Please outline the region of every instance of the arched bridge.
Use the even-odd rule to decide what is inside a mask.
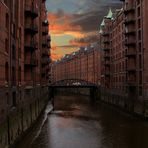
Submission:
[[[95,88],[93,87],[99,87],[95,84],[84,80],[78,79],[65,79],[57,81],[53,83],[48,87],[56,87],[54,88],[58,87],[56,88],[60,87],[59,88],[65,87],[63,88],[93,88],[91,87]]]
[[[78,79],[63,79],[65,80],[60,80],[53,83],[49,85],[49,93],[50,93],[49,97],[53,105],[53,109],[54,107],[54,97],[56,93],[56,90],[59,88],[88,88],[90,92],[90,100],[93,102],[95,102],[97,95],[97,91],[99,86],[95,84],[84,80]]]

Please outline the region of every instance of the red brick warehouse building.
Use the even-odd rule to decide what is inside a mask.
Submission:
[[[63,58],[62,59],[57,61],[52,64],[51,73],[52,71],[52,83],[54,83],[54,82],[66,79],[76,79],[83,80],[96,84],[100,85],[100,51],[99,51],[97,46],[93,47],[94,46],[91,46],[87,47],[81,47],[78,51],[71,54],[67,55]]]
[[[130,99],[130,101],[134,102],[138,100],[141,102],[145,102],[148,98],[148,91],[147,87],[148,77],[148,68],[147,64],[148,64],[147,56],[148,50],[147,35],[147,26],[146,28],[147,20],[146,18],[148,2],[145,0],[125,0],[123,4],[123,8],[113,13],[110,11],[103,21],[100,27],[101,51],[101,59],[102,63],[101,70],[101,85],[109,91],[117,94],[121,96],[129,96],[134,95],[133,100]],[[140,113],[141,111],[143,109],[140,109]]]
[[[48,80],[49,82],[48,74],[50,66],[49,65],[51,60],[50,57],[50,36],[48,33],[49,24],[47,18],[47,14],[45,6],[45,0],[33,0],[35,1],[27,0],[0,0],[0,37],[1,35],[0,44],[0,147],[3,147],[12,144],[19,135],[29,127],[38,116],[43,108],[46,100],[48,99]]]
[[[125,70],[125,63],[126,57],[125,57],[124,32],[124,16],[122,8],[121,10],[118,10],[114,15],[110,9],[109,12],[107,16],[104,19],[101,25],[101,49],[102,47],[101,54],[101,83],[102,87],[104,87],[108,89],[117,89],[121,92],[124,93],[125,91],[125,87],[124,83],[126,75]]]

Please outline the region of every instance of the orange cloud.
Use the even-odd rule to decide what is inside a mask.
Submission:
[[[79,47],[82,46],[87,46],[91,44],[91,43],[98,42],[98,40],[99,40],[96,32],[89,32],[91,33],[86,33],[84,37],[79,38],[75,38],[69,41],[69,43],[70,45]]]
[[[57,45],[56,44],[52,44],[51,47],[51,57],[53,61],[60,59],[62,56],[61,54],[56,53],[57,47]]]
[[[48,19],[50,23],[49,28],[50,32],[53,36],[70,35],[74,37],[72,38],[79,38],[84,37],[84,35],[82,31],[82,27],[79,25],[72,25],[71,22],[73,18],[73,15],[69,14],[61,13],[53,13],[49,12],[48,15]],[[63,58],[61,57],[65,55],[64,54],[74,51],[75,49],[76,48],[72,47],[73,45],[70,45],[71,47],[67,46],[63,47],[59,45],[57,45],[53,42],[51,42],[52,46],[51,47],[51,57],[53,61],[57,60],[61,58]]]
[[[52,60],[55,61],[63,57],[62,56],[62,55],[55,53],[52,52],[51,55]]]
[[[56,13],[48,13],[48,19],[50,23],[49,28],[49,29],[51,33],[51,34],[56,35],[61,35],[66,34],[71,35],[75,37],[82,37],[83,35],[84,34],[80,32],[82,32],[82,27],[79,25],[72,25],[71,23],[73,16],[71,15],[65,14],[62,16],[58,16],[58,14]]]
[[[66,54],[68,54],[72,52],[77,50],[79,48],[77,47],[85,46],[89,45],[91,41],[92,42],[94,41],[84,40],[84,38],[88,38],[88,36],[92,36],[97,33],[93,32],[84,32],[84,31],[81,25],[76,25],[72,24],[73,20],[75,20],[75,16],[71,14],[65,14],[64,12],[58,13],[53,13],[49,12],[48,15],[48,19],[50,23],[49,28],[50,32],[52,35],[53,36],[57,36],[70,35],[74,38],[71,40],[70,40],[71,38],[70,37],[68,44],[66,40],[66,42],[59,45],[55,44],[56,42],[56,40],[54,41],[51,40],[52,45],[51,50],[51,57],[53,61],[57,60],[61,58]]]
[[[51,51],[55,51],[57,49],[57,45],[52,43],[51,47]]]
[[[85,42],[80,42],[76,40],[70,40],[69,43],[74,46],[81,47],[82,46],[86,46],[90,44]]]

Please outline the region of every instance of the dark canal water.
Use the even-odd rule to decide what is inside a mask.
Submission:
[[[55,103],[55,109],[52,113],[47,115],[45,114],[40,121],[34,128],[21,142],[16,148],[148,148],[148,122],[144,122],[137,119],[131,117],[107,105],[101,104],[96,105],[92,105],[89,101],[88,97],[82,96],[57,96]],[[46,113],[51,108],[50,104],[47,106]]]

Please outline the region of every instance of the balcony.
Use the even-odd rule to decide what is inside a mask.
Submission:
[[[128,72],[136,72],[136,66],[134,65],[127,65],[127,68],[126,68]]]
[[[26,42],[25,45],[25,50],[29,50],[33,51],[37,49],[38,47],[37,46],[37,42],[33,41],[29,42]]]
[[[135,30],[128,30],[127,32],[126,30],[124,34],[127,36],[133,35],[133,37],[136,33]]]
[[[26,67],[36,67],[38,65],[38,61],[34,58],[28,57],[26,59],[25,57],[25,62],[24,62]]]
[[[109,53],[105,53],[104,58],[106,59],[110,59],[110,54]]]
[[[111,49],[107,48],[104,48],[101,50],[105,51],[109,51]]]
[[[47,49],[44,49],[42,53],[42,57],[49,57],[49,53]]]
[[[48,35],[47,40],[49,43],[51,40],[51,39],[50,35]]]
[[[47,74],[49,71],[50,70],[49,67],[46,66],[42,68],[42,74]]]
[[[16,86],[17,84],[16,78],[12,78],[11,84],[12,86]]]
[[[110,61],[106,60],[104,62],[103,60],[103,65],[108,66],[110,66]]]
[[[35,35],[34,34],[38,33],[38,26],[34,24],[30,24],[29,23],[25,24],[25,33],[31,34]]]
[[[108,40],[104,40],[103,43],[106,44],[110,44],[110,41]]]
[[[109,77],[110,75],[110,71],[108,70],[106,70],[103,72],[104,76]]]
[[[43,26],[48,26],[49,24],[48,20],[44,20],[42,23]]]
[[[46,73],[46,67],[43,67],[42,70],[42,75],[45,75]]]
[[[49,43],[47,43],[47,48],[50,49],[51,48],[51,44]]]
[[[134,17],[128,17],[130,18],[126,18],[124,22],[125,25],[134,24],[135,24],[136,19],[135,21]]]
[[[53,62],[52,61],[51,57],[49,57],[48,60],[49,63]]]
[[[50,68],[48,66],[46,69],[47,74],[50,70]]]
[[[42,64],[43,68],[44,66],[49,64],[50,61],[49,58],[43,58],[42,60]]]
[[[25,14],[27,17],[31,17],[34,18],[38,17],[38,10],[35,6],[31,5],[25,5]]]
[[[136,46],[136,42],[133,38],[132,40],[130,39],[126,41],[125,42],[125,46],[130,47],[135,47]]]
[[[34,84],[33,80],[25,80],[25,89],[32,89]]]
[[[136,86],[136,79],[128,79],[126,83],[127,86]]]
[[[109,32],[105,32],[101,35],[104,36],[109,36],[110,33]]]
[[[43,28],[42,33],[42,35],[48,35],[49,30],[47,29],[49,28]]]
[[[125,56],[128,57],[136,57],[136,51],[128,49],[125,53]]]
[[[134,13],[135,11],[135,10],[134,6],[128,6],[124,8],[124,14],[126,15],[130,13]]]
[[[43,48],[47,47],[47,41],[46,40],[42,40],[42,47],[45,47]]]

